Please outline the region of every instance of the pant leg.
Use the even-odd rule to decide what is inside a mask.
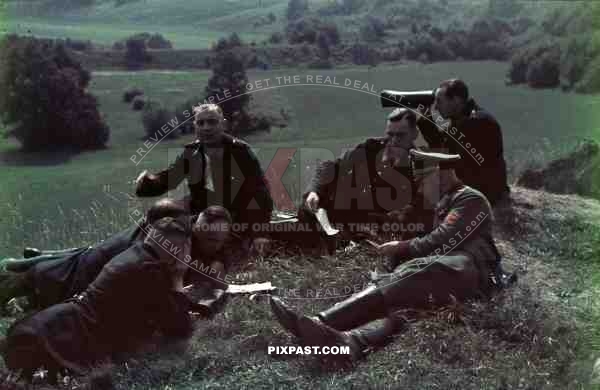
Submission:
[[[485,288],[483,284],[487,274],[475,260],[472,256],[464,252],[459,252],[441,257],[428,257],[413,259],[397,267],[391,278],[379,281],[378,285],[384,296],[385,305],[388,310],[404,308],[422,308],[429,307],[433,300],[433,304],[447,304],[450,300],[450,295],[460,300],[479,296]]]

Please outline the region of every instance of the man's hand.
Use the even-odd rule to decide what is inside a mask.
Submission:
[[[408,257],[409,253],[409,241],[391,241],[380,245],[377,248],[380,254],[390,257],[394,256],[399,257]]]
[[[305,203],[307,208],[313,212],[317,211],[319,207],[319,199],[320,201],[318,194],[315,192],[310,192],[306,199]]]
[[[143,170],[138,176],[135,181],[135,185],[137,189],[138,188],[144,180],[150,176],[148,170]]]

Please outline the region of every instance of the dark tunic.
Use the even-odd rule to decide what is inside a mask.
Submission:
[[[408,159],[404,165],[396,168],[385,166],[381,162],[386,144],[385,138],[369,138],[334,161],[325,161],[320,164],[304,198],[311,192],[316,192],[320,197],[319,206],[327,210],[330,220],[335,223],[356,223],[381,222],[381,216],[391,211],[398,210],[412,210],[411,216],[407,215],[406,222],[423,222],[423,230],[427,231],[427,226],[431,226],[433,217],[433,208],[426,210],[423,205],[423,199],[417,195],[417,187],[413,181]],[[306,209],[301,214],[306,218]]]
[[[136,243],[142,242],[146,236],[147,225],[143,223],[139,225],[135,225],[111,236],[104,241],[92,247],[82,248],[51,260],[38,263],[27,271],[27,277],[33,291],[33,299],[37,307],[43,308],[63,301],[84,291],[96,278],[107,263],[116,256]],[[193,270],[186,275],[187,283],[197,284],[206,282],[210,282],[208,287],[224,289],[225,287],[223,283],[207,277],[201,273]],[[226,247],[224,250],[209,258],[203,257],[199,259],[203,265],[209,264],[213,261],[222,261],[226,267],[232,255]],[[194,221],[196,217],[190,217],[190,224]],[[194,259],[199,258],[193,252]]]
[[[27,271],[27,276],[33,288],[33,297],[37,306],[46,307],[64,300],[85,290],[98,275],[106,263],[132,245],[135,241],[143,241],[145,234],[140,226],[136,225],[111,236],[106,240],[92,247],[82,248],[51,260],[38,263]]]
[[[168,168],[156,174],[156,180],[145,180],[137,187],[136,196],[159,196],[170,190],[174,189],[186,178],[191,195],[190,204],[192,214],[197,214],[210,205],[220,205],[229,210],[232,215],[234,222],[245,223],[250,227],[255,223],[269,222],[273,206],[273,202],[259,161],[251,150],[249,145],[241,140],[223,133],[221,145],[223,149],[223,161],[211,161],[210,165],[214,179],[214,191],[206,189],[205,171],[206,167],[206,146],[198,141],[185,145],[184,150]]]
[[[67,368],[80,373],[96,363],[126,349],[132,341],[149,336],[153,331],[158,330],[169,336],[180,337],[187,335],[191,330],[191,321],[188,313],[189,303],[183,294],[171,290],[172,278],[164,262],[160,262],[156,251],[142,242],[137,242],[107,263],[92,284],[79,296],[63,303],[55,305],[17,322],[8,330],[4,354],[7,367],[14,370],[21,369],[30,372],[41,366],[50,369]]]
[[[456,165],[455,170],[458,177],[466,184],[482,192],[488,199],[493,206],[508,193],[509,189],[507,182],[506,166],[503,151],[503,143],[501,127],[492,115],[477,105],[474,100],[470,98],[465,109],[466,118],[458,122],[452,121],[444,127],[440,122],[441,129],[431,121],[431,116],[419,118],[417,124],[422,134],[431,149],[445,149],[448,153],[461,155],[461,160]]]

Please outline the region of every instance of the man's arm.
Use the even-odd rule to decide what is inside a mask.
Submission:
[[[432,116],[429,111],[426,115],[422,115],[418,117],[417,122],[417,126],[428,145],[432,149],[442,149],[445,145],[445,138],[444,134],[438,127],[435,123]]]
[[[323,161],[318,165],[314,176],[309,185],[308,190],[303,197],[303,202],[313,193],[317,194],[321,204],[317,207],[323,207],[322,204],[326,202],[330,194],[334,192],[339,178],[342,172],[349,169],[353,169],[357,163],[366,162],[367,156],[367,141],[356,146],[351,150],[347,151],[341,156],[334,160]]]
[[[415,258],[436,255],[440,256],[445,254],[462,244],[462,242],[473,238],[472,235],[477,235],[477,227],[485,220],[492,217],[490,208],[486,200],[478,195],[472,194],[461,194],[449,211],[444,220],[430,233],[422,237],[415,238],[409,241],[408,246],[408,252],[411,258]]]
[[[249,224],[250,226],[255,223],[269,223],[273,208],[273,202],[267,181],[263,170],[258,159],[248,145],[240,143],[241,148],[237,154],[240,161],[237,161],[244,176],[242,185],[235,200],[235,206],[236,210],[231,210],[232,214],[237,214],[239,222],[244,222]],[[258,209],[249,207],[253,199],[258,206]]]
[[[149,173],[140,175],[136,181],[136,196],[143,197],[159,196],[170,190],[175,189],[183,180],[189,172],[189,161],[186,161],[186,152],[182,152],[176,159],[167,169],[161,171],[156,174],[151,174]]]

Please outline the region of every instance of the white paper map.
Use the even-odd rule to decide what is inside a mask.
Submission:
[[[264,283],[242,284],[244,285],[230,284],[228,285],[228,289],[225,291],[229,294],[234,294],[251,293],[263,291],[271,291],[277,288],[272,286],[271,282],[262,282]]]

